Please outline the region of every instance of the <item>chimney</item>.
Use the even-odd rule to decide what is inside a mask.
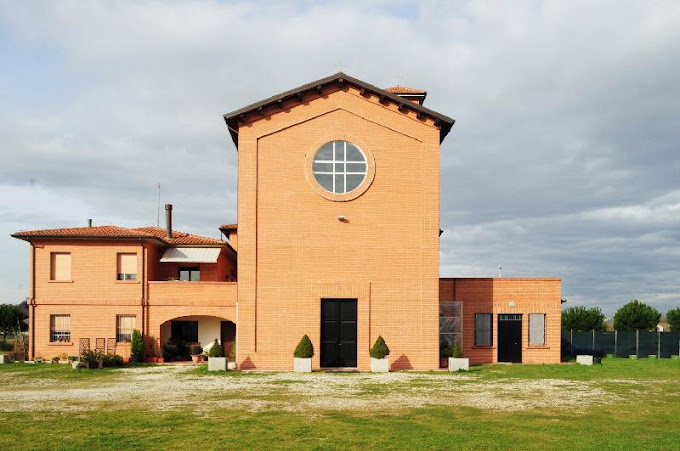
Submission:
[[[88,227],[92,227],[92,219],[88,219]]]
[[[166,218],[166,237],[168,238],[172,238],[172,204],[165,204]]]

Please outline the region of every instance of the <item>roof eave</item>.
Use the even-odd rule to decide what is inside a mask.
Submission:
[[[325,86],[337,83],[346,83],[367,91],[375,95],[381,96],[408,109],[421,113],[432,118],[436,121],[440,121],[440,144],[449,132],[456,120],[423,106],[409,101],[405,102],[402,97],[340,72],[335,74],[298,87],[284,92],[223,115],[224,120],[228,127],[234,143],[238,151],[238,120],[248,114],[255,110],[260,110],[277,102],[286,100],[313,89],[320,89]]]

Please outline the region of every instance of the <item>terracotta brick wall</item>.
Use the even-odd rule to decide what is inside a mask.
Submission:
[[[561,329],[561,280],[553,278],[474,278],[468,279],[440,279],[440,301],[463,301],[463,355],[470,358],[471,363],[496,363],[498,359],[498,315],[507,313],[522,314],[522,362],[527,363],[560,363]],[[474,342],[474,313],[492,313],[493,347],[475,347]],[[546,313],[546,346],[528,346],[528,318],[531,313]],[[511,307],[510,301],[515,304]]]
[[[149,282],[148,274],[155,278],[160,274],[158,262],[163,250],[149,243],[144,243],[147,277],[142,278],[142,245],[138,242],[102,241],[98,242],[78,241],[36,241],[35,300],[35,316],[29,307],[29,324],[35,323],[30,336],[35,336],[35,343],[30,342],[29,356],[49,358],[64,353],[77,356],[79,338],[89,338],[93,349],[97,338],[116,338],[116,315],[136,315],[136,328],[146,331],[149,336],[159,336],[160,326],[163,322],[179,317],[191,315],[208,315],[235,321],[236,282]],[[50,282],[50,255],[54,252],[70,252],[72,262],[72,280],[64,282]],[[50,343],[50,316],[55,314],[69,314],[71,318],[71,343]],[[117,253],[138,253],[137,281],[117,281]],[[210,265],[212,271],[206,271],[206,277],[224,279],[232,266],[224,253],[219,257],[224,262]],[[130,356],[129,344],[119,344],[116,352],[125,357]],[[142,306],[143,298],[147,306]]]
[[[239,302],[238,343],[239,359],[245,366],[272,369],[292,369],[294,348],[304,333],[309,334],[317,351],[313,364],[319,367],[320,298],[358,298],[358,368],[369,369],[369,347],[380,333],[392,351],[389,357],[393,368],[435,369],[438,365],[438,326],[439,132],[431,121],[400,113],[395,106],[386,106],[373,97],[364,97],[355,89],[340,90],[333,88],[282,109],[271,117],[241,126],[239,134],[239,188],[238,210],[239,232]],[[331,140],[348,140],[375,158],[375,175],[372,185],[359,197],[346,203],[323,198],[315,189],[309,162],[321,145]],[[345,216],[346,222],[338,221],[339,214]]]

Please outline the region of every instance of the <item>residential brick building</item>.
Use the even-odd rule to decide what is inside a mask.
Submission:
[[[393,352],[389,356],[392,369],[438,369],[440,342],[462,341],[464,354],[474,363],[503,361],[558,362],[560,341],[560,279],[439,279],[440,145],[455,121],[422,105],[427,92],[401,87],[382,89],[340,73],[278,95],[223,116],[238,151],[238,224],[221,225],[225,241],[195,236],[161,228],[92,227],[22,232],[13,235],[31,243],[30,354],[50,357],[81,339],[115,338],[118,353],[124,353],[130,327],[139,328],[147,338],[165,343],[172,337],[207,345],[216,338],[230,345],[237,336],[237,360],[241,369],[292,369],[292,350],[304,334],[308,334],[316,349],[314,368],[350,367],[369,368],[369,348],[380,334]]]

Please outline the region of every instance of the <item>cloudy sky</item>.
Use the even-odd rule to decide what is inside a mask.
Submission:
[[[0,139],[0,301],[18,302],[28,294],[28,244],[8,237],[16,230],[85,225],[88,217],[98,223],[138,226],[156,223],[157,183],[161,183],[161,203],[174,203],[177,229],[218,237],[217,224],[236,220],[236,152],[220,115],[250,103],[341,70],[377,86],[405,85],[428,90],[426,105],[458,120],[442,147],[441,276],[458,277],[496,276],[501,263],[504,276],[555,276],[563,278],[563,296],[570,305],[600,306],[607,314],[634,297],[665,311],[680,302],[680,2],[645,1],[367,2],[78,1],[51,1],[7,1],[0,4]]]

